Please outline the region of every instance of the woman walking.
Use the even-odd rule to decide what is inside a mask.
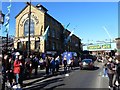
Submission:
[[[14,72],[16,79],[16,85],[19,86],[19,82],[20,72],[20,68],[22,65],[21,61],[19,60],[19,56],[16,56],[16,58],[14,62]]]

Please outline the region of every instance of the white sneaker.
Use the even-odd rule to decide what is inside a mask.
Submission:
[[[109,89],[112,87],[108,86]]]
[[[102,77],[105,77],[103,74]]]
[[[65,76],[69,76],[69,74],[65,74]]]
[[[118,80],[117,82],[116,80],[115,85],[119,86]]]
[[[17,85],[14,85],[13,88],[16,89],[17,89]]]
[[[112,90],[113,90],[113,87],[108,86],[109,89]]]
[[[106,74],[105,77],[108,77]]]
[[[19,83],[17,86],[17,88],[21,88]]]
[[[10,83],[8,82],[7,81],[7,86],[10,87],[11,87]]]

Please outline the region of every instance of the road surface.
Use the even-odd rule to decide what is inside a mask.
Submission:
[[[94,70],[79,70],[79,68],[77,68],[69,73],[68,72],[69,76],[66,76],[65,74],[54,76],[47,78],[42,77],[34,79],[35,80],[29,80],[24,82],[26,83],[30,82],[29,83],[25,88],[24,86],[23,90],[29,90],[27,89],[31,90],[46,89],[50,88],[48,89],[64,88],[92,88],[90,89],[99,88],[104,88],[104,89],[106,88],[107,90],[108,86],[108,78],[106,77],[102,77],[102,71],[103,63],[95,63],[97,68]]]

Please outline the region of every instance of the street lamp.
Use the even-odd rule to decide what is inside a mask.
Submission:
[[[31,20],[31,0],[30,0],[30,4],[29,2],[26,3],[30,6],[29,11],[29,24],[28,37],[28,58],[30,58],[30,32]]]
[[[2,13],[2,11],[0,11],[0,31],[3,24],[4,24],[4,17],[5,15]],[[5,79],[3,75],[2,82],[1,84],[2,84],[2,90],[4,90],[5,89]],[[4,69],[4,64],[3,64],[4,60],[2,59],[2,65],[0,65],[0,66],[2,66],[2,67],[0,67],[0,68],[2,68],[2,70]],[[0,53],[2,53],[2,57],[4,57],[4,54],[3,51],[1,52]],[[0,40],[2,42],[2,40]],[[0,44],[2,44],[1,42]],[[2,38],[1,38],[2,39]],[[3,71],[2,71],[3,72]]]

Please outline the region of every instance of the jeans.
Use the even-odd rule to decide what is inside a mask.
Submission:
[[[107,69],[105,67],[104,70],[103,68],[104,76],[107,76]]]
[[[19,82],[19,74],[14,75],[16,76],[16,84],[20,83]]]
[[[112,87],[113,87],[113,80],[114,74],[108,74],[109,80],[109,86]]]

